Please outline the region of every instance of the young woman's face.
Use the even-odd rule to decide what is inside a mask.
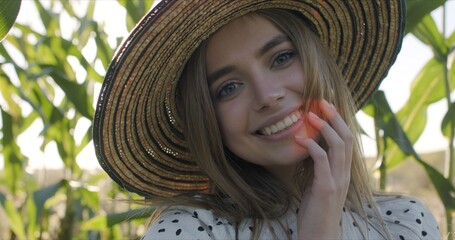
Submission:
[[[308,126],[301,111],[302,103],[302,91],[305,86],[304,74],[300,58],[294,46],[287,36],[269,21],[264,18],[256,16],[238,18],[220,29],[209,39],[207,51],[207,63],[208,85],[217,115],[223,140],[227,148],[242,159],[265,167],[273,172],[283,167],[292,167],[301,160],[308,156],[307,151],[295,143],[294,136],[299,135],[316,138],[317,134],[314,128]]]

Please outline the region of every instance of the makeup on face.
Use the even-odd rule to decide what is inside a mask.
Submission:
[[[207,72],[209,89],[217,116],[224,144],[228,149],[242,159],[268,168],[285,167],[293,168],[300,161],[308,157],[308,152],[295,142],[294,136],[299,135],[310,137],[316,137],[316,130],[310,127],[302,111],[302,91],[305,86],[303,67],[298,53],[293,43],[279,28],[264,18],[257,16],[246,16],[233,21],[220,29],[210,38],[207,48]]]

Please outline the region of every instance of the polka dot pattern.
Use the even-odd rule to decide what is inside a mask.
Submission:
[[[422,203],[416,199],[402,196],[385,196],[376,198],[378,207],[381,212],[385,212],[385,215],[382,216],[392,236],[392,239],[401,239],[441,239],[438,226],[434,217]]]
[[[151,226],[146,235],[142,238],[143,240],[154,239],[250,239],[255,226],[251,219],[246,219],[238,224],[233,224],[224,218],[216,215],[210,210],[179,206],[168,208]],[[375,198],[378,209],[392,238],[401,240],[410,239],[441,239],[438,226],[433,216],[429,211],[422,203],[415,199],[402,196],[379,196]],[[342,214],[343,239],[363,239],[367,237],[370,239],[386,239],[387,237],[382,228],[380,222],[374,214],[372,206],[368,205],[365,210],[368,215],[368,222],[365,222],[361,216],[344,207]],[[279,227],[278,220],[271,223],[279,239],[287,239],[287,235],[293,239],[297,239],[297,214],[298,210],[295,209],[291,211],[280,220],[284,225],[284,229]],[[261,232],[260,239],[269,239],[272,234],[268,228],[264,227]]]

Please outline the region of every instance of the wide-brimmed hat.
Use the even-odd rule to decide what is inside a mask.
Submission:
[[[147,197],[157,196],[164,197],[184,193],[207,193],[211,182],[200,170],[191,157],[183,136],[181,119],[179,118],[176,103],[176,85],[186,63],[199,44],[228,22],[238,17],[260,9],[274,8],[285,9],[298,13],[307,21],[336,60],[347,82],[349,88],[358,108],[363,105],[378,86],[395,60],[401,46],[405,22],[405,11],[404,0],[217,0],[163,0],[142,19],[117,51],[107,71],[98,101],[94,123],[94,141],[97,157],[103,169],[122,187]]]

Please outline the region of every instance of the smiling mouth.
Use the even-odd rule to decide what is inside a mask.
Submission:
[[[261,129],[257,132],[262,135],[269,136],[273,134],[275,134],[284,130],[288,128],[294,124],[296,122],[300,120],[301,116],[301,115],[300,111],[295,111],[283,119],[262,129]]]

